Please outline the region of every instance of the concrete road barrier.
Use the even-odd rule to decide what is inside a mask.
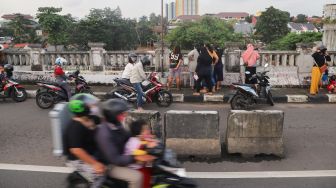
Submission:
[[[278,111],[274,110],[270,111],[244,111],[232,110],[228,117],[227,131],[226,138],[226,144],[228,153],[240,153],[244,156],[252,156],[258,154],[273,154],[284,158],[283,132],[284,112],[282,111]]]
[[[219,115],[217,111],[177,111],[173,110],[165,113],[165,121],[164,125],[166,145],[167,147],[172,149],[180,156],[189,156],[210,157],[214,157],[219,158],[221,155],[221,148],[219,132]]]
[[[130,111],[128,116],[126,120],[126,124],[129,125],[131,122],[132,121],[140,119],[142,119],[148,122],[150,126],[152,131],[158,138],[163,139],[163,127],[161,121],[161,116],[159,112],[157,111],[147,110],[143,110],[145,111]]]

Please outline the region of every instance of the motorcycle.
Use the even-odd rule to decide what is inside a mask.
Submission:
[[[149,154],[157,157],[157,159],[153,162],[151,178],[151,187],[156,188],[164,187],[171,188],[196,188],[197,184],[191,179],[186,177],[186,172],[184,168],[181,168],[176,159],[176,155],[169,149],[165,149],[163,145],[159,143],[159,146],[155,148],[145,151]],[[68,183],[69,183],[68,187],[75,188],[88,188],[89,184],[87,180],[77,172],[75,171],[68,176]],[[128,188],[128,183],[121,180],[115,179],[110,177],[106,175],[101,187],[112,188]]]
[[[158,81],[159,79],[156,72],[152,72],[149,76],[147,80],[146,80],[141,83],[144,94],[145,92],[145,97],[143,97],[143,99],[146,103],[150,103],[155,102],[160,107],[168,107],[172,104],[173,100],[172,94],[168,91],[164,89],[163,88],[163,84],[162,84]],[[113,80],[116,84],[116,87],[111,90],[106,96],[107,99],[114,98],[119,98],[129,102],[134,103],[137,101],[137,93],[135,89],[131,83],[126,79],[122,79],[118,78]]]
[[[67,93],[66,92],[58,83],[41,82],[36,84],[40,87],[37,91],[36,94],[36,103],[40,108],[45,109],[51,108],[53,105],[62,101],[68,101]],[[79,93],[86,93],[93,94],[93,93],[89,86],[84,77],[79,75],[80,71],[78,70],[68,76],[70,78],[75,80],[75,92],[71,94],[73,95]]]
[[[272,106],[274,106],[274,102],[271,91],[271,86],[269,82],[269,77],[265,74],[270,71],[265,71],[265,68],[269,66],[266,64],[263,72],[258,72],[251,77],[250,80],[255,79],[257,79],[258,83],[256,84],[242,84],[234,83],[230,86],[236,90],[236,94],[229,99],[230,106],[231,104],[231,109],[236,110],[246,110],[251,108],[255,105],[261,103],[267,103],[271,105]],[[249,70],[248,72],[247,70],[246,74],[250,74]]]
[[[0,98],[4,98],[3,99],[7,98],[11,98],[15,101],[18,102],[22,102],[26,100],[27,98],[27,93],[25,89],[18,83],[10,79],[6,78],[5,78],[3,87],[1,92],[0,93]]]

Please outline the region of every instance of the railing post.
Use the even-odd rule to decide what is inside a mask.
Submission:
[[[37,44],[35,46],[34,44],[29,46],[29,52],[28,52],[30,55],[30,62],[31,70],[34,71],[43,71],[43,65],[40,57],[41,51],[40,53],[41,48],[40,48],[41,46]]]
[[[104,48],[102,48],[106,45],[103,43],[90,43],[88,44],[91,49],[90,50],[90,65],[91,71],[103,71],[104,69],[104,54],[106,54],[106,52]]]

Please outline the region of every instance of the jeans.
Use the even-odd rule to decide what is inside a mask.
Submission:
[[[69,101],[72,95],[71,93],[71,89],[70,85],[66,82],[58,82],[58,83],[61,87],[66,92],[68,99],[67,101]]]
[[[141,85],[141,83],[133,83],[133,85],[137,93],[137,106],[138,108],[143,106],[143,97],[145,97],[145,93],[144,95]]]

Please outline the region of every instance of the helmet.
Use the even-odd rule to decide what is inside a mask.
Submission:
[[[5,64],[4,67],[5,71],[13,71],[13,66],[10,64]]]
[[[55,61],[55,65],[63,66],[66,62],[67,64],[67,60],[61,57],[58,57]]]
[[[128,111],[130,108],[126,102],[120,99],[109,99],[111,100],[105,101],[102,105],[102,112],[106,120],[107,121],[111,123],[118,123],[117,116],[122,113]]]
[[[328,49],[323,45],[322,44],[319,48],[321,51],[326,50]]]
[[[128,56],[128,61],[131,63],[135,63],[137,60],[137,55],[134,53],[130,53]]]
[[[91,114],[91,109],[94,105],[98,105],[99,101],[99,99],[98,98],[94,96],[89,94],[82,93],[76,95],[71,98],[69,103],[68,105],[70,112],[77,116],[87,116]]]
[[[0,51],[3,51],[5,49],[3,45],[0,45]]]
[[[141,60],[141,61],[144,67],[145,66],[150,65],[150,61],[151,62],[148,56],[144,56]]]

